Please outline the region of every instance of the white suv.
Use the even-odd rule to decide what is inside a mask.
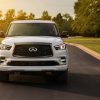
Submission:
[[[68,71],[68,52],[66,46],[63,41],[59,35],[56,24],[52,21],[33,20],[22,20],[18,21],[15,21],[11,22],[5,37],[1,43],[0,48],[0,81],[4,82],[9,80],[9,74],[12,73],[28,73],[33,73],[33,74],[37,72],[37,73],[40,72],[45,74],[48,75],[48,73],[55,77],[55,79],[58,79],[62,81],[63,82],[67,81]],[[4,35],[3,33],[1,36]]]

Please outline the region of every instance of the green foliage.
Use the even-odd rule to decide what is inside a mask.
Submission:
[[[51,16],[48,14],[48,11],[44,11],[42,14],[42,17],[39,19],[46,20],[51,20]]]
[[[28,20],[32,20],[35,19],[35,15],[32,13],[30,13],[27,17]]]
[[[15,9],[10,9],[5,13],[4,17],[2,14],[2,11],[0,11],[0,30],[4,31],[5,33],[11,21],[16,20],[31,20],[35,19],[35,15],[31,12],[32,13],[27,14],[25,11],[21,10],[15,15]],[[56,23],[60,31],[61,34],[63,30],[64,31],[69,31],[70,34],[71,32],[70,36],[71,34],[72,36],[72,32],[71,25],[73,21],[72,17],[68,14],[67,13],[63,15],[60,14],[62,13],[57,14],[57,16],[53,18],[49,15],[48,11],[43,11],[42,16],[38,19],[45,20],[54,20]],[[3,17],[3,19],[1,18]]]
[[[22,10],[21,9],[18,13],[17,17],[16,15],[16,20],[26,20],[27,19],[27,15],[26,12],[25,12]]]
[[[5,16],[5,20],[9,22],[13,21],[15,17],[15,10],[14,9],[10,9],[6,12]]]
[[[9,23],[15,19],[15,10],[13,9],[9,9],[5,14],[4,20],[1,20],[1,25],[0,23],[1,27],[1,31],[2,29],[5,33],[7,29],[9,24],[11,24]]]
[[[74,21],[73,18],[68,14],[67,13],[63,15],[60,13],[58,13],[55,17],[51,18],[53,17],[49,15],[48,11],[43,11],[42,16],[38,19],[47,20],[51,20],[55,21],[59,29],[60,33],[62,33],[62,31],[67,31],[71,34],[68,35],[79,35],[91,37],[100,37],[100,0],[77,0],[77,2],[75,2],[74,11],[75,9],[75,17]],[[15,9],[9,9],[3,16],[2,11],[0,11],[0,30],[6,31],[8,26],[11,21],[16,20],[31,20],[35,19],[35,15],[32,13],[27,14],[25,11],[21,10],[15,15]]]
[[[71,25],[73,21],[72,17],[68,14],[67,13],[63,15],[62,16],[60,12],[58,15],[57,13],[57,16],[53,18],[53,21],[55,21],[59,29],[60,33],[62,33],[63,31],[67,31],[71,34],[69,35],[72,35],[72,32]]]
[[[63,27],[62,26],[64,21],[62,16],[60,12],[56,17],[53,18],[53,19],[56,23],[58,26],[60,33],[63,31]]]
[[[63,31],[68,31],[70,36],[75,35],[72,30],[72,27],[73,19],[70,15],[66,13],[66,14],[63,15],[64,22],[63,25]]]
[[[30,13],[29,15],[26,14],[26,12],[23,11],[23,10],[21,10],[17,13],[17,16],[15,15],[15,9],[9,9],[5,14],[4,16],[2,15],[2,11],[0,11],[0,30],[2,30],[3,31],[6,32],[7,28],[8,28],[8,26],[9,26],[10,22],[14,20],[26,20],[27,18],[28,20],[33,20],[35,18],[35,15],[33,13]],[[3,17],[3,18],[2,18]]]
[[[2,11],[0,11],[0,20],[2,17]]]
[[[74,7],[76,16],[74,21],[72,25],[72,27],[75,32],[81,34],[79,35],[87,36],[96,37],[100,37],[100,0],[79,0],[76,2]]]

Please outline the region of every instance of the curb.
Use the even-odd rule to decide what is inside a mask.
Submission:
[[[100,54],[84,46],[79,44],[72,43],[68,43],[66,44],[71,45],[79,48],[85,52],[99,60],[100,60]]]

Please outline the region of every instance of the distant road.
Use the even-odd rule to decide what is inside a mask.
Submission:
[[[31,77],[26,77],[22,76],[18,77],[19,76],[12,77],[11,75],[11,81],[15,81],[16,82],[4,83],[0,83],[0,100],[100,100],[100,61],[96,59],[89,55],[77,48],[72,46],[68,46],[70,59],[69,64],[69,81],[68,85],[60,85],[52,83],[49,83],[44,80],[44,78],[40,77],[41,78]],[[25,82],[23,82],[19,81],[21,80]]]

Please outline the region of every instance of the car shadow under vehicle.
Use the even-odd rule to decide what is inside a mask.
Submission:
[[[19,85],[35,87],[43,89],[47,89],[52,90],[61,91],[66,93],[69,92],[77,94],[88,95],[86,96],[100,97],[99,90],[100,92],[100,75],[94,75],[82,74],[74,73],[70,73],[69,75],[69,79],[68,84],[61,84],[54,80],[53,79],[49,80],[44,80],[46,79],[40,76],[33,76],[35,77],[31,76],[32,77],[28,76],[14,76],[8,83],[4,83],[10,85],[12,84],[13,85]]]

